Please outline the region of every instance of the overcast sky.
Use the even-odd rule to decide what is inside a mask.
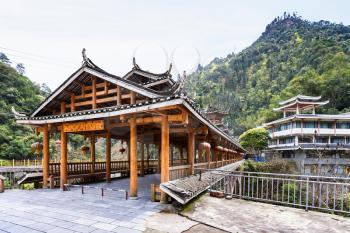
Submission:
[[[205,64],[216,57],[223,57],[232,52],[239,52],[256,40],[261,33],[265,30],[265,26],[278,16],[282,15],[284,11],[291,12],[296,11],[302,17],[311,21],[327,20],[350,25],[349,1],[313,1],[309,0],[285,1],[276,0],[256,1],[245,0],[241,1],[221,1],[217,0],[205,1],[176,0],[142,1],[109,1],[67,0],[53,1],[41,0],[36,1],[0,0],[0,51],[5,52],[14,63],[24,63],[26,70],[26,75],[36,82],[48,84],[51,89],[55,89],[72,73],[80,67],[82,59],[81,54],[82,48],[86,47],[88,57],[103,69],[117,75],[122,76],[132,68],[132,57],[136,56],[137,62],[141,68],[154,72],[164,72],[171,60],[175,65],[174,72],[191,71],[198,62]]]

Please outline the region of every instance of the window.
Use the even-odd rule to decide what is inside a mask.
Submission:
[[[319,128],[317,126],[317,122],[304,122],[304,128]]]
[[[343,137],[332,137],[331,139],[331,143],[345,143],[345,138]]]
[[[284,123],[286,124],[281,124],[277,126],[277,131],[282,131],[287,130],[292,128],[292,123]]]
[[[283,138],[279,140],[279,144],[289,144],[294,143],[294,139],[296,138],[292,137],[289,137],[287,138]]]
[[[296,128],[301,128],[301,122],[297,121],[299,122],[293,122],[293,127]]]
[[[333,123],[331,122],[320,122],[320,128],[325,128],[329,129],[333,128]]]
[[[316,137],[316,143],[328,143],[328,137]]]
[[[336,128],[341,129],[350,129],[350,123],[346,122],[342,122],[340,123],[336,123]]]

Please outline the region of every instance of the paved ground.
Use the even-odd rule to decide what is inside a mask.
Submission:
[[[309,232],[313,232],[317,233],[324,232],[350,232],[350,218],[345,218],[340,216],[312,211],[305,212],[305,210],[268,204],[236,199],[228,200],[215,198],[204,195],[199,201],[195,203],[192,209],[183,213],[186,216],[193,220],[206,223],[229,232]],[[193,227],[191,232],[196,232]]]
[[[125,200],[122,193],[107,192],[107,196],[103,197],[97,195],[96,190],[86,190],[87,194],[81,195],[79,188],[71,191],[63,192],[57,189],[52,190],[48,189],[30,190],[6,190],[5,193],[0,194],[0,232],[57,232],[61,233],[68,232],[106,232],[110,231],[115,232],[140,232],[146,230],[147,219],[153,215],[168,207],[168,205],[150,202],[149,185],[158,179],[158,175],[151,175],[138,179],[143,185],[139,189],[140,200]],[[128,179],[120,179],[109,184],[103,183],[94,184],[100,186],[106,186],[116,188],[128,188]]]

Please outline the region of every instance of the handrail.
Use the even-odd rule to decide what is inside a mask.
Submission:
[[[99,189],[101,190],[101,196],[104,196],[104,191],[109,191],[124,192],[125,194],[125,198],[127,201],[128,197],[128,192],[127,190],[119,189],[107,188],[92,186],[80,185],[64,184],[64,191],[68,191],[70,190],[69,187],[81,187],[81,193],[84,194],[84,188]]]

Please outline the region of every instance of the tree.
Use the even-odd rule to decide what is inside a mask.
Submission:
[[[9,58],[7,57],[5,53],[0,52],[0,61],[4,63],[9,65],[10,63],[11,65],[11,62]]]
[[[25,71],[25,68],[23,63],[19,63],[16,65],[16,69],[19,74],[24,75]]]
[[[41,87],[40,88],[40,89],[45,97],[49,96],[51,93],[52,92],[48,85],[46,83],[42,83]]]
[[[239,138],[240,144],[247,150],[251,153],[256,154],[260,153],[261,150],[265,149],[268,145],[269,134],[267,130],[264,128],[254,128],[248,130],[242,134]]]

